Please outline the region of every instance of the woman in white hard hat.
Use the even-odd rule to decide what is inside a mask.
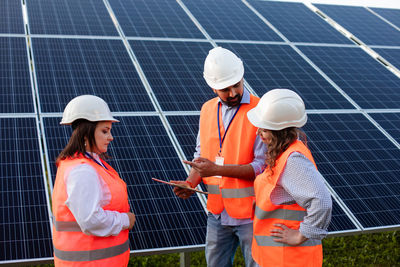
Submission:
[[[58,167],[52,199],[54,260],[56,266],[128,266],[130,253],[128,233],[135,223],[135,215],[130,210],[126,185],[115,170],[104,161],[109,143],[114,139],[111,134],[112,122],[119,122],[112,115],[106,102],[97,96],[89,95],[82,95],[71,100],[66,107],[60,124],[72,125],[73,132],[68,143],[57,158],[56,163]]]
[[[249,121],[255,126],[259,128],[257,132],[268,148],[267,157],[267,166],[264,172],[257,177],[254,184],[256,200],[254,219],[252,254],[255,261],[261,266],[322,266],[322,248],[321,239],[327,235],[327,229],[331,218],[332,202],[330,194],[324,183],[324,179],[317,169],[311,153],[305,144],[299,140],[299,136],[306,134],[299,130],[307,121],[304,103],[300,96],[293,91],[286,89],[275,89],[266,93],[260,100],[257,106],[247,113]]]

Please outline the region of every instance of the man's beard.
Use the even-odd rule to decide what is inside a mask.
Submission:
[[[242,97],[242,95],[238,94],[234,97],[228,97],[226,101],[225,101],[221,99],[222,102],[226,105],[230,107],[234,107],[239,105],[241,101]]]

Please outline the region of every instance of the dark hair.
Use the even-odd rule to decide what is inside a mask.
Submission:
[[[85,119],[78,119],[73,122],[72,125],[73,132],[72,133],[68,143],[58,156],[56,160],[56,165],[58,166],[61,160],[68,158],[74,158],[80,155],[84,155],[86,151],[86,145],[92,150],[96,147],[95,136],[95,130],[98,122],[92,122]],[[105,153],[99,156],[103,159],[109,157]],[[87,143],[84,142],[86,137]]]
[[[273,174],[272,168],[275,167],[277,158],[285,151],[286,151],[291,144],[299,138],[307,147],[307,138],[305,133],[298,128],[294,127],[290,127],[277,131],[271,130],[271,142],[267,146],[268,148],[266,162],[268,166],[267,167],[271,173],[269,174]]]

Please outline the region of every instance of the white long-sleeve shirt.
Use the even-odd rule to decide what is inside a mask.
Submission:
[[[111,195],[109,188],[93,167],[87,164],[82,164],[73,168],[65,178],[64,176],[68,198],[65,203],[72,213],[83,232],[88,235],[103,236],[118,235],[123,230],[129,228],[129,218],[127,214],[108,210],[103,210],[102,207],[110,203]],[[98,155],[92,153],[92,155],[99,163],[100,161]]]

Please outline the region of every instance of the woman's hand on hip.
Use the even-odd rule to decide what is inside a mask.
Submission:
[[[275,228],[270,231],[272,237],[278,237],[272,240],[276,241],[275,242],[287,244],[291,246],[296,246],[300,245],[309,239],[305,237],[300,233],[300,231],[292,229],[283,224],[275,224],[273,225],[280,228]]]

